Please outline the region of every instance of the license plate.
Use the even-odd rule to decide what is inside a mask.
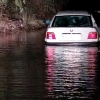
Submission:
[[[62,37],[64,40],[81,40],[81,34],[63,34]]]

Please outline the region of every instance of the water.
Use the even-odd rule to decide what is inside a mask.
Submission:
[[[47,71],[46,69],[47,77],[47,81],[46,88],[48,91],[47,95],[50,97],[57,98],[78,99],[77,98],[80,100],[81,99],[90,99],[92,100],[95,96],[95,91],[99,90],[98,89],[96,82],[97,80],[97,75],[98,65],[97,67],[98,61],[96,60],[98,56],[98,48],[96,47],[61,47],[54,47],[50,46],[52,47],[46,47],[46,55],[47,55],[46,59]]]
[[[6,35],[2,36],[0,44],[0,100],[56,100],[100,100],[100,96],[99,98],[100,92],[100,84],[99,86],[100,80],[99,81],[100,71],[99,67],[100,61],[100,56],[99,47],[95,47],[67,46],[45,46],[44,43],[44,36],[45,30],[40,30],[42,31],[32,32],[27,32],[17,33],[15,36],[14,34]]]

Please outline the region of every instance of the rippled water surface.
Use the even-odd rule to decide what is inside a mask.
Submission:
[[[0,40],[1,41],[0,46],[0,100],[56,100],[54,99],[61,100],[100,100],[100,84],[99,86],[100,80],[99,81],[100,71],[100,56],[99,47],[95,47],[67,46],[45,46],[44,43],[44,36],[45,30],[40,30],[42,31],[34,32],[24,32],[20,34],[15,35],[3,36]]]

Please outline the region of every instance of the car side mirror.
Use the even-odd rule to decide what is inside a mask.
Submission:
[[[45,24],[48,25],[51,23],[51,20],[47,19],[49,20],[45,20]]]

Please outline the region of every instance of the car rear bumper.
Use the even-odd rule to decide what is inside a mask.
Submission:
[[[61,42],[45,42],[45,45],[49,45],[53,46],[53,45],[57,46],[61,45],[72,46],[99,46],[100,43],[98,42],[73,42],[75,43],[71,42],[63,42],[65,43]]]

